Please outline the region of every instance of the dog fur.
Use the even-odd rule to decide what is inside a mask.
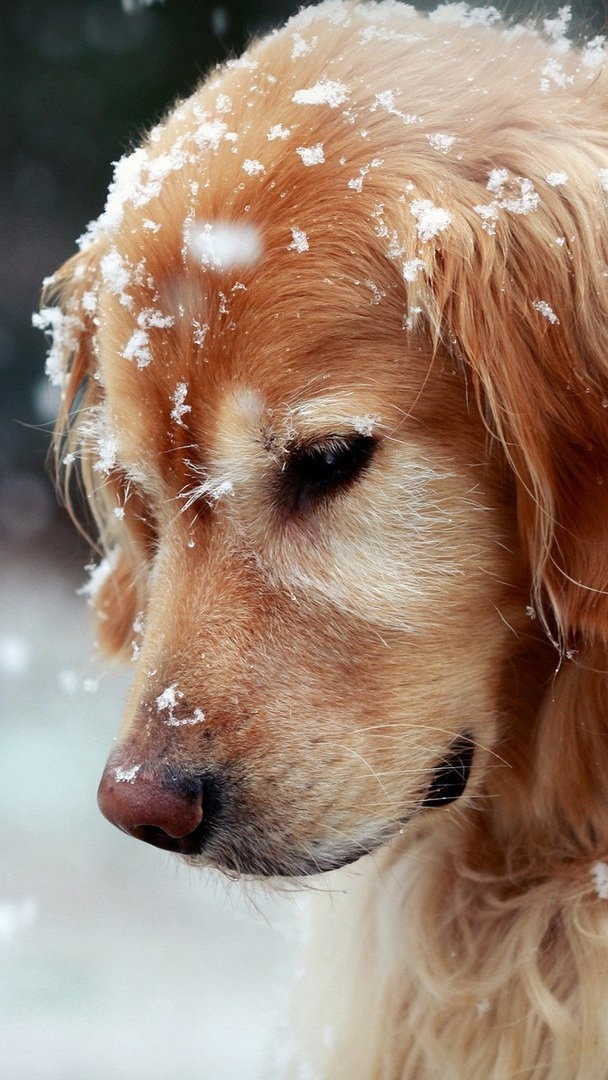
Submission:
[[[39,322],[55,332],[49,365],[64,394],[56,444],[65,485],[78,468],[106,556],[90,587],[101,641],[110,654],[133,654],[136,672],[119,741],[105,772],[122,797],[152,803],[159,785],[219,782],[215,829],[187,861],[241,875],[296,877],[340,867],[307,988],[293,1025],[304,1055],[287,1066],[289,1076],[349,1080],[604,1080],[608,1074],[608,705],[606,666],[608,627],[608,191],[607,76],[602,38],[574,48],[563,38],[566,10],[540,30],[502,25],[493,9],[457,4],[423,16],[404,4],[331,1],[307,10],[215,72],[118,166],[105,211],[51,283]]]

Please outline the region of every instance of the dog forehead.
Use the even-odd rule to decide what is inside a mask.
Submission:
[[[254,227],[254,209],[245,230],[241,222],[222,227],[220,239],[209,229],[202,234],[214,259],[229,258],[243,246],[247,255],[254,242],[258,245],[255,265],[206,266],[180,257],[163,243],[159,252],[154,238],[141,222],[138,233],[117,236],[115,246],[101,260],[102,287],[99,298],[98,345],[100,376],[117,425],[137,441],[152,431],[179,439],[186,432],[208,431],[224,401],[235,390],[251,390],[270,410],[292,409],[323,394],[339,391],[352,395],[354,415],[369,411],[368,394],[395,397],[396,368],[414,396],[427,368],[428,354],[422,356],[423,374],[418,369],[419,340],[403,326],[406,303],[402,282],[394,266],[361,240],[365,225],[363,219],[354,240],[352,212],[343,226],[334,213],[309,217],[310,251],[292,241],[292,231],[277,222]],[[137,243],[137,263],[132,253],[132,244]]]

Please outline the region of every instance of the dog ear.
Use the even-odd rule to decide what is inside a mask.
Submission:
[[[83,590],[88,596],[96,617],[96,636],[99,645],[107,655],[126,658],[137,646],[138,623],[141,619],[134,564],[125,547],[117,546],[92,569],[90,581]]]
[[[99,644],[110,655],[124,652],[131,643],[133,622],[142,606],[136,583],[137,548],[142,528],[137,517],[138,507],[125,497],[125,480],[110,462],[100,465],[99,442],[104,420],[104,394],[98,375],[95,338],[96,324],[96,286],[100,252],[92,244],[68,261],[45,285],[40,314],[34,318],[36,325],[50,333],[51,344],[47,360],[47,372],[52,382],[61,388],[61,402],[56,423],[52,451],[52,465],[60,495],[79,530],[91,541],[90,531],[98,534],[92,543],[102,559],[85,590],[95,611]]]
[[[608,149],[573,139],[570,145],[551,145],[551,156],[531,182],[504,168],[491,173],[485,205],[474,205],[469,190],[436,257],[431,285],[433,310],[429,313],[450,347],[462,356],[475,384],[479,405],[491,435],[499,440],[516,477],[519,528],[532,571],[535,605],[547,628],[556,626],[563,646],[577,637],[608,637],[608,232],[606,219],[608,199],[601,182],[608,177]]]

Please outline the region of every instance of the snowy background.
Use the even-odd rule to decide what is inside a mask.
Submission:
[[[0,1078],[6,1080],[170,1080],[181,1075],[216,1080],[259,1080],[265,1073],[266,1045],[273,1037],[292,972],[298,899],[255,891],[246,899],[242,890],[211,874],[197,874],[164,853],[123,836],[100,816],[96,806],[96,788],[119,718],[126,676],[107,672],[94,661],[86,608],[74,590],[84,577],[76,559],[57,550],[49,560],[32,544],[30,552],[0,547],[0,714],[2,777],[0,788]]]

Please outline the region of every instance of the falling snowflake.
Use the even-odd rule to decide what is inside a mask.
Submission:
[[[193,259],[212,270],[223,271],[255,265],[261,257],[263,249],[262,237],[259,229],[249,223],[215,221],[217,222],[197,222],[187,225],[185,231],[186,247]]]

